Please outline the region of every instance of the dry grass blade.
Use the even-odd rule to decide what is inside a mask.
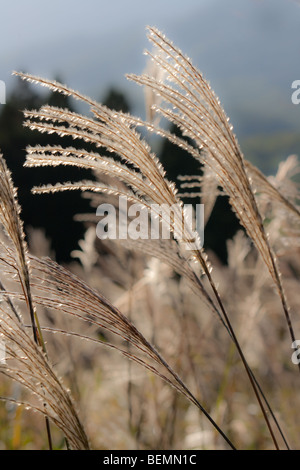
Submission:
[[[25,300],[30,317],[34,340],[36,344],[42,348],[43,353],[47,356],[46,349],[31,291],[31,281],[30,276],[31,270],[27,246],[23,229],[23,225],[20,216],[20,208],[17,199],[17,192],[13,185],[10,173],[1,154],[0,157],[0,221],[3,227],[7,237],[6,243],[2,244],[3,254],[1,257],[2,262],[8,267],[12,267],[13,271],[17,273],[17,278],[21,286],[23,295],[21,298]],[[10,296],[5,293],[5,288],[1,282],[4,298],[11,312],[13,312],[17,321],[14,326],[21,328],[22,324],[22,320],[13,304]],[[45,415],[49,448],[52,449],[52,439],[48,414],[43,411]],[[46,397],[47,389],[45,385],[41,382],[41,394]],[[27,388],[33,387],[29,380],[26,384]],[[5,318],[2,318],[1,323],[5,325]],[[17,377],[21,377],[21,372],[18,371]]]
[[[19,279],[30,316],[34,339],[36,343],[40,345],[46,353],[46,350],[35,307],[32,299],[30,281],[30,266],[28,258],[28,252],[23,229],[23,225],[20,216],[20,208],[17,199],[17,192],[13,185],[10,173],[3,157],[0,153],[0,221],[9,240],[9,242],[13,244],[15,257],[15,261],[14,265]],[[50,426],[47,416],[46,418],[46,428],[48,437],[49,447],[52,450],[52,442]]]
[[[38,398],[37,403],[33,400],[27,403],[28,408],[41,413],[55,423],[62,431],[66,437],[72,449],[81,450],[89,448],[88,440],[68,392],[63,387],[60,380],[57,377],[44,353],[30,337],[27,333],[24,327],[16,318],[7,305],[0,306],[0,332],[1,336],[5,342],[6,352],[6,364],[0,365],[0,372],[21,384],[30,391],[32,395]],[[0,397],[3,399],[10,400],[10,398]]]
[[[27,247],[23,230],[22,222],[19,215],[20,213],[20,208],[17,201],[16,189],[14,188],[8,168],[2,155],[0,155],[0,221],[3,226],[8,238],[13,244],[16,257],[16,268],[30,315],[35,341],[42,344],[42,339],[38,331],[38,321],[32,300],[30,284],[29,270],[30,270],[27,253]]]

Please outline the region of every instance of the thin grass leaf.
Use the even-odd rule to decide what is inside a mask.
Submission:
[[[0,366],[0,372],[14,380],[20,383],[31,392],[31,394],[37,397],[40,403],[39,406],[33,402],[26,403],[30,408],[37,410],[54,423],[63,431],[73,449],[89,449],[88,440],[68,392],[64,388],[54,372],[47,358],[42,350],[27,333],[24,327],[17,319],[7,306],[1,305],[0,310],[1,321],[0,322],[0,333],[5,342],[6,350],[6,363]]]

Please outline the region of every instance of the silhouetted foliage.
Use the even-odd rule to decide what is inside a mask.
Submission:
[[[130,110],[130,105],[126,97],[123,93],[119,91],[114,88],[111,88],[107,93],[104,99],[103,103],[108,107],[117,111],[121,111],[125,113],[129,112]]]

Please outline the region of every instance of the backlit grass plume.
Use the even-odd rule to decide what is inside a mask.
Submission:
[[[154,110],[179,127],[185,136],[189,137],[195,143],[195,147],[187,146],[181,139],[170,136],[170,140],[182,145],[195,158],[205,165],[209,166],[222,189],[229,197],[230,202],[241,223],[259,251],[271,275],[280,297],[291,338],[294,343],[295,336],[289,312],[289,308],[281,280],[278,266],[275,255],[272,251],[246,170],[244,157],[242,153],[230,122],[218,99],[200,72],[193,66],[191,61],[161,33],[156,28],[149,28],[148,38],[154,47],[153,52],[145,52],[165,73],[164,80],[160,81],[156,77],[131,75],[128,77],[139,84],[148,87],[162,99],[162,106],[154,105]]]
[[[63,430],[70,441],[70,446],[77,448],[88,448],[88,442],[69,396],[60,383],[48,362],[46,350],[32,294],[29,254],[25,238],[17,197],[17,192],[12,182],[10,173],[2,155],[0,155],[0,221],[4,231],[5,239],[1,240],[0,249],[0,260],[2,267],[2,272],[7,280],[15,279],[23,292],[17,296],[26,303],[33,333],[33,339],[27,334],[22,318],[14,304],[16,293],[9,293],[1,281],[0,283],[1,293],[4,301],[0,309],[0,333],[5,346],[6,359],[0,371],[6,375],[21,383],[43,402],[39,405],[27,404],[30,408],[38,410],[45,415],[49,447],[52,448],[52,442],[49,419],[56,423]]]
[[[37,411],[55,424],[62,432],[66,438],[71,449],[78,450],[85,450],[89,449],[89,443],[83,427],[79,419],[71,398],[62,385],[61,380],[57,377],[45,355],[29,335],[24,326],[15,316],[7,304],[0,305],[0,332],[1,338],[5,345],[5,364],[0,364],[0,372],[6,376],[19,383],[29,391],[31,395],[28,401],[17,400],[16,404],[25,406],[30,410]],[[8,401],[12,401],[11,397],[1,397],[2,400]]]
[[[12,244],[15,257],[15,263],[14,267],[18,276],[26,302],[30,316],[35,341],[42,346],[42,338],[39,331],[38,320],[32,299],[30,281],[30,267],[28,257],[28,251],[23,230],[23,225],[20,216],[20,208],[18,204],[16,190],[13,185],[10,174],[5,161],[2,155],[0,155],[0,221],[8,239]]]

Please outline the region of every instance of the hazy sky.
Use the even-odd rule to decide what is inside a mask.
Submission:
[[[63,75],[69,79],[72,72],[72,61],[78,50],[78,58],[84,65],[84,56],[90,54],[89,46],[85,53],[80,50],[80,37],[87,40],[85,46],[93,41],[98,41],[99,57],[110,53],[108,34],[112,40],[113,35],[118,36],[123,32],[124,43],[120,44],[120,48],[133,48],[129,40],[136,41],[135,37],[131,39],[130,34],[136,34],[140,31],[140,38],[144,37],[145,26],[149,24],[165,29],[167,25],[182,18],[193,17],[194,11],[200,7],[214,3],[215,0],[86,0],[52,0],[48,2],[37,0],[12,0],[1,2],[0,53],[0,79],[4,80],[9,88],[12,70],[23,68],[34,73],[54,73],[62,71]],[[143,50],[136,45],[134,53],[140,54]],[[52,70],[54,61],[53,56],[56,56],[57,70]],[[70,52],[70,57],[67,57],[66,47]]]
[[[17,48],[29,47],[37,41],[42,42],[52,40],[54,35],[62,37],[66,37],[75,33],[108,32],[121,29],[130,24],[139,24],[143,26],[150,23],[154,23],[160,28],[168,18],[178,18],[182,15],[186,16],[195,8],[215,0],[83,0],[52,0],[48,2],[37,0],[9,0],[1,3],[1,45],[5,47],[6,52],[13,51]]]
[[[298,126],[300,108],[291,105],[291,83],[300,77],[300,35],[299,31],[300,17],[299,1],[293,0],[83,0],[53,0],[49,2],[38,0],[9,0],[1,2],[0,31],[0,79],[6,83],[8,91],[16,82],[11,77],[12,70],[24,70],[34,74],[49,78],[61,77],[68,85],[101,101],[106,89],[113,85],[120,86],[138,106],[143,103],[142,91],[123,77],[127,73],[141,73],[145,65],[145,58],[142,53],[144,48],[149,46],[145,36],[145,25],[157,26],[180,48],[193,59],[193,63],[198,66],[211,83],[235,121],[239,124],[247,118],[247,127],[250,117],[255,129],[272,120],[272,128],[288,125]]]

